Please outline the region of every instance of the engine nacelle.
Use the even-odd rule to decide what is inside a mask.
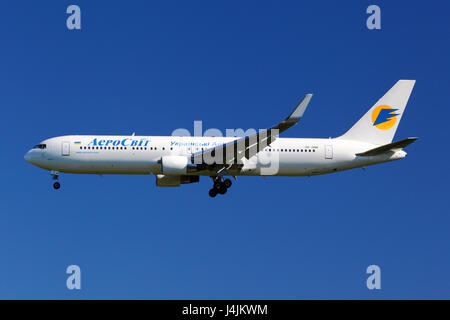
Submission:
[[[192,175],[156,175],[156,185],[159,187],[177,187],[181,185],[179,184],[185,184],[199,182],[199,176]]]
[[[161,169],[163,174],[166,175],[181,175],[186,173],[187,172],[188,164],[188,158],[184,156],[163,156],[161,159]]]

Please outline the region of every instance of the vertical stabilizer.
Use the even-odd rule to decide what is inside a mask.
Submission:
[[[415,83],[415,80],[399,80],[370,110],[343,135],[338,139],[354,140],[367,142],[380,145],[391,143],[396,131]]]

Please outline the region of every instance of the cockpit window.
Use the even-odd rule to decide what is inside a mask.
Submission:
[[[45,149],[46,148],[46,144],[39,144],[33,147],[35,148],[32,149]]]

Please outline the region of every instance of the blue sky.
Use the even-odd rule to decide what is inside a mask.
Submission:
[[[331,299],[450,298],[448,272],[450,265],[448,174],[449,60],[449,3],[442,1],[173,1],[76,1],[3,2],[0,6],[1,53],[0,72],[1,133],[3,140],[0,215],[0,298],[79,299]],[[62,189],[53,191],[49,174],[25,162],[22,157],[28,149],[45,138],[67,134],[169,135],[175,128],[193,129],[193,120],[203,120],[203,128],[265,128],[284,118],[307,92],[315,93],[302,122],[285,133],[284,137],[325,137],[341,135],[399,79],[418,79],[395,139],[417,136],[421,139],[407,148],[407,159],[368,168],[309,178],[240,177],[226,195],[210,199],[207,193],[211,183],[209,178],[178,188],[156,188],[153,176],[131,176],[61,175]],[[67,290],[65,268],[73,263],[82,267],[82,291]],[[82,13],[82,31],[69,31],[66,27],[66,7],[78,3]],[[366,287],[366,268],[373,263],[382,267],[381,291],[369,291]],[[382,30],[373,31],[366,29],[366,9],[371,3],[381,6]]]

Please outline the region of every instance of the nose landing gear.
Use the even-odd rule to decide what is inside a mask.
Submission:
[[[223,182],[222,179],[219,175],[219,177],[212,177],[213,181],[213,188],[209,190],[209,193],[210,197],[214,197],[218,194],[224,194],[227,192],[228,188],[230,188],[232,184],[232,181],[229,179],[225,179]]]
[[[59,174],[57,171],[51,171],[51,175],[53,180],[57,180],[58,180]],[[57,181],[55,181],[53,184],[53,188],[56,190],[58,190],[60,187],[61,186],[59,182]]]

